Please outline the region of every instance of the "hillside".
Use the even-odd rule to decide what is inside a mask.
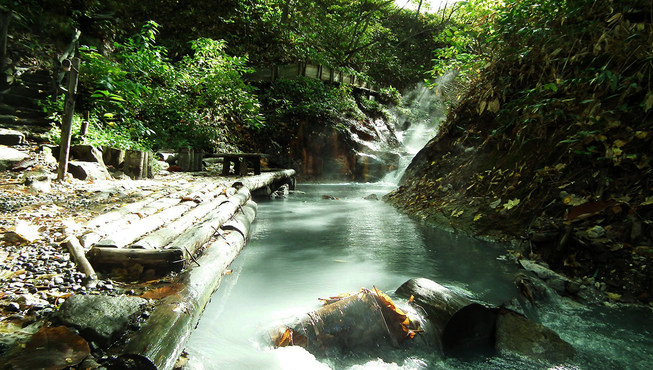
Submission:
[[[653,280],[651,265],[653,233],[653,203],[651,159],[653,155],[652,79],[653,7],[645,1],[613,2],[574,1],[566,3],[524,1],[501,8],[492,20],[495,33],[486,64],[433,140],[418,154],[406,172],[399,188],[387,198],[405,211],[462,232],[504,240],[515,240],[516,254],[544,261],[556,270],[612,293],[615,300],[650,302]]]

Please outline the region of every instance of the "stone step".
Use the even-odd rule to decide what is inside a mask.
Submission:
[[[7,115],[16,116],[20,118],[46,119],[48,115],[41,109],[29,108],[22,108],[24,107],[17,108],[13,106],[2,103],[0,103],[0,115]]]
[[[26,126],[43,127],[50,128],[50,120],[43,118],[24,118],[13,115],[0,115],[0,125],[15,125]]]
[[[12,95],[21,97],[34,98],[42,99],[50,95],[50,91],[35,87],[24,85],[17,85],[19,86],[14,85],[0,92],[4,95]]]
[[[51,84],[54,77],[52,76],[51,71],[45,70],[38,70],[34,71],[29,71],[21,74],[19,78],[22,81],[29,83],[33,82],[36,83],[46,84]]]
[[[16,107],[39,109],[40,107],[40,99],[31,98],[27,97],[10,94],[0,94],[0,103],[2,103]]]

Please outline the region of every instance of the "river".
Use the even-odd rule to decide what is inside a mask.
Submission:
[[[512,279],[518,268],[505,257],[505,247],[440,230],[409,218],[382,201],[362,199],[369,194],[383,195],[393,189],[389,186],[374,184],[324,184],[320,185],[301,185],[287,200],[261,201],[248,244],[231,266],[233,272],[225,277],[186,346],[190,356],[188,369],[534,369],[547,369],[548,365],[513,356],[476,356],[465,359],[440,359],[418,341],[404,349],[389,349],[317,359],[300,347],[271,348],[266,340],[266,329],[319,307],[318,298],[374,286],[389,293],[410,278],[425,277],[476,300],[498,305],[519,296]],[[653,316],[650,309],[613,308],[601,306],[588,307],[563,299],[553,299],[540,305],[536,313],[538,320],[574,346],[578,353],[574,362],[557,368],[606,369],[621,368],[648,369],[653,362]],[[323,199],[323,195],[334,196],[336,200]]]

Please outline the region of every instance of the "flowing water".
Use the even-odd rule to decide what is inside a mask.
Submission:
[[[503,247],[435,229],[412,220],[382,201],[364,200],[364,196],[374,193],[380,196],[390,191],[392,187],[370,184],[341,184],[337,185],[301,185],[287,200],[261,201],[249,242],[232,265],[233,273],[225,277],[186,347],[190,355],[189,369],[532,369],[549,368],[545,364],[510,356],[476,357],[465,359],[441,359],[417,338],[414,345],[398,349],[379,348],[365,353],[344,354],[328,358],[316,358],[300,347],[272,348],[265,334],[268,329],[319,307],[318,298],[374,286],[389,293],[412,277],[426,277],[474,299],[498,305],[519,295],[512,281],[516,266],[504,258]],[[590,308],[561,299],[552,299],[537,309],[539,321],[557,332],[579,351],[575,362],[558,368],[605,369],[648,369],[653,362],[653,316],[648,309],[616,309],[601,306]],[[337,200],[322,199],[322,195],[333,195]]]

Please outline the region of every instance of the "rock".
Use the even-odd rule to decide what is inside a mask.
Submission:
[[[0,146],[0,170],[5,170],[12,167],[17,163],[27,158],[28,155],[22,152],[15,149],[4,146]]]
[[[90,145],[75,145],[70,148],[70,158],[76,160],[87,162],[91,162],[100,163],[104,166],[105,164],[103,160],[103,153],[96,148]]]
[[[82,180],[106,180],[111,179],[111,176],[106,168],[103,163],[91,162],[73,161],[69,161],[68,172],[71,173],[74,178]]]
[[[109,345],[123,334],[131,322],[139,316],[147,301],[141,298],[124,296],[84,295],[73,295],[63,303],[57,316],[65,324],[77,328],[88,339],[97,341],[105,345]]]
[[[338,200],[338,198],[332,195],[322,195],[322,199],[327,200]]]
[[[0,145],[14,146],[24,144],[26,143],[25,134],[21,133],[21,132],[9,129],[0,128]]]
[[[545,361],[554,364],[558,364],[568,361],[574,357],[575,351],[571,345],[560,338],[556,333],[542,325],[534,322],[514,312],[506,310],[502,310],[497,318],[496,331],[496,341],[495,345],[498,352],[506,354],[509,353],[525,356],[532,359]]]
[[[280,199],[287,198],[289,194],[289,185],[287,184],[283,184],[275,191],[271,194],[270,195],[270,199]]]
[[[373,193],[373,194],[368,195],[364,197],[363,198],[363,199],[368,200],[379,200],[379,199],[378,195]]]
[[[587,237],[594,239],[602,237],[606,234],[606,230],[602,227],[598,225],[595,226],[587,230],[586,233]]]
[[[533,273],[540,279],[542,279],[545,283],[559,294],[565,295],[574,294],[579,291],[579,284],[572,281],[564,276],[553,271],[544,266],[529,260],[520,260],[519,262],[524,269]]]
[[[24,185],[29,187],[30,192],[35,193],[50,193],[51,189],[51,181],[53,176],[47,172],[38,170],[34,170],[29,172],[24,175]]]

